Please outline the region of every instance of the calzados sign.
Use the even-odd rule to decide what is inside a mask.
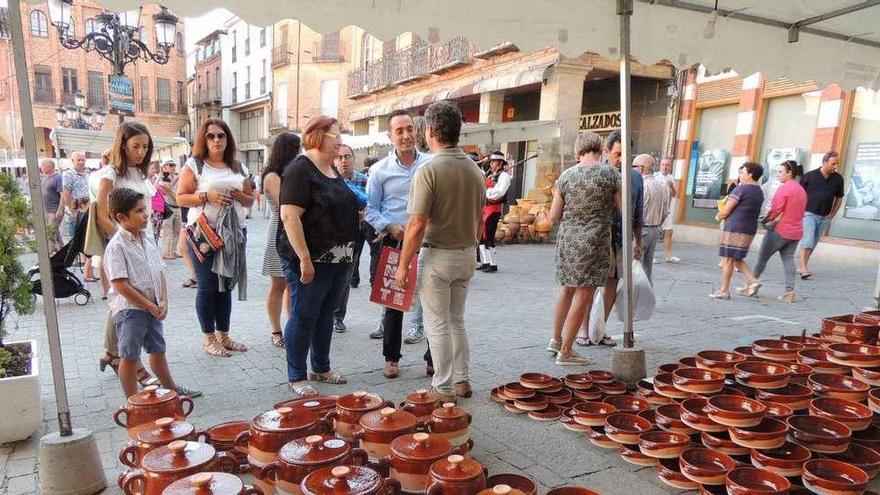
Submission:
[[[404,289],[400,288],[395,279],[396,272],[400,262],[400,250],[385,246],[380,255],[372,287],[370,301],[397,310],[405,312],[411,308],[416,289],[417,271],[417,257],[413,258],[410,264],[407,287]]]
[[[580,118],[580,130],[586,130],[595,132],[599,132],[615,130],[621,128],[621,112],[608,112],[582,115]]]

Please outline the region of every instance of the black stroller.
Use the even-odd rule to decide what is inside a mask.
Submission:
[[[73,238],[50,257],[50,261],[52,273],[52,280],[56,299],[62,299],[72,297],[75,303],[83,307],[91,300],[91,294],[76,275],[70,268],[82,251],[85,242],[88,214],[85,214],[76,227]],[[34,296],[42,295],[42,290],[38,265],[28,270],[31,286],[31,292]]]

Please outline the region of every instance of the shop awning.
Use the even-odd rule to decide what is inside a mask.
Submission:
[[[547,141],[561,136],[561,127],[558,121],[524,121],[520,122],[493,123],[489,124],[467,124],[463,126],[459,145],[463,146],[474,145],[496,146],[502,143],[528,141],[534,140]]]
[[[111,132],[98,132],[78,129],[64,128],[54,128],[50,134],[50,138],[57,148],[69,152],[81,151],[99,154],[112,146],[115,134]],[[186,139],[181,137],[175,137],[153,136],[154,146],[154,159],[175,159],[179,156],[189,154],[189,145]]]
[[[364,135],[359,135],[355,136],[349,135],[343,135],[342,138],[343,143],[349,146],[354,150],[366,149],[375,146],[390,146],[391,142],[386,132],[377,132]]]

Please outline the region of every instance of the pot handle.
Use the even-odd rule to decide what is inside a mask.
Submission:
[[[469,426],[472,424],[473,416],[469,413],[466,414],[467,418],[467,421]]]
[[[364,435],[364,431],[362,428],[358,428],[351,435],[354,440],[354,441],[358,441],[362,440]]]
[[[390,456],[386,456],[377,459],[374,463],[375,469],[380,472],[384,476],[390,476],[390,471],[391,461]]]
[[[193,434],[193,438],[198,442],[209,444],[213,446],[213,444],[208,430],[202,431],[195,430]]]
[[[418,432],[429,432],[429,424],[431,423],[430,418],[426,417],[417,418],[415,429]]]
[[[263,490],[258,487],[246,484],[243,488],[241,495],[264,495]]]
[[[354,448],[351,452],[352,457],[355,464],[359,466],[367,466],[369,459],[368,455],[366,451],[360,448]]]
[[[113,418],[115,423],[120,426],[127,429],[128,427],[128,419],[127,409],[125,405],[123,405],[118,407],[114,413]],[[120,416],[124,414],[125,416],[125,422],[121,422]]]
[[[426,493],[426,495],[442,495],[442,486],[441,484],[434,481],[428,487]]]
[[[216,459],[221,471],[225,473],[236,474],[238,473],[238,463],[234,457],[227,452],[216,452]]]
[[[275,480],[277,472],[277,462],[273,462],[259,468],[257,476],[262,479]]]
[[[247,448],[251,435],[249,430],[244,430],[238,434],[235,438],[233,442],[235,447],[242,447]]]
[[[188,397],[179,397],[181,411],[183,411],[183,415],[187,417],[190,415],[194,408],[194,404],[192,400]],[[183,405],[188,404],[189,406],[188,411]]]
[[[122,481],[122,489],[125,495],[140,495],[145,492],[144,487],[145,489],[146,478],[143,471],[140,469],[136,469],[128,472],[124,477]],[[140,489],[134,489],[135,485]]]
[[[118,459],[122,464],[131,468],[138,468],[137,461],[137,446],[134,442],[130,442],[119,452]]]
[[[399,480],[392,478],[385,478],[385,482],[389,495],[402,495],[402,486]]]
[[[337,411],[335,410],[330,410],[322,419],[332,425],[335,420],[337,419],[338,415]]]

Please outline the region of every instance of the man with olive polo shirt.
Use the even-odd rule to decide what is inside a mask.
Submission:
[[[830,221],[836,214],[843,203],[844,191],[844,178],[838,173],[839,161],[839,154],[834,151],[829,151],[823,156],[821,167],[805,174],[800,181],[807,195],[807,203],[803,222],[804,232],[799,244],[801,249],[800,266],[797,273],[804,281],[812,276],[808,268],[809,260],[818,243],[820,238],[825,232]]]

